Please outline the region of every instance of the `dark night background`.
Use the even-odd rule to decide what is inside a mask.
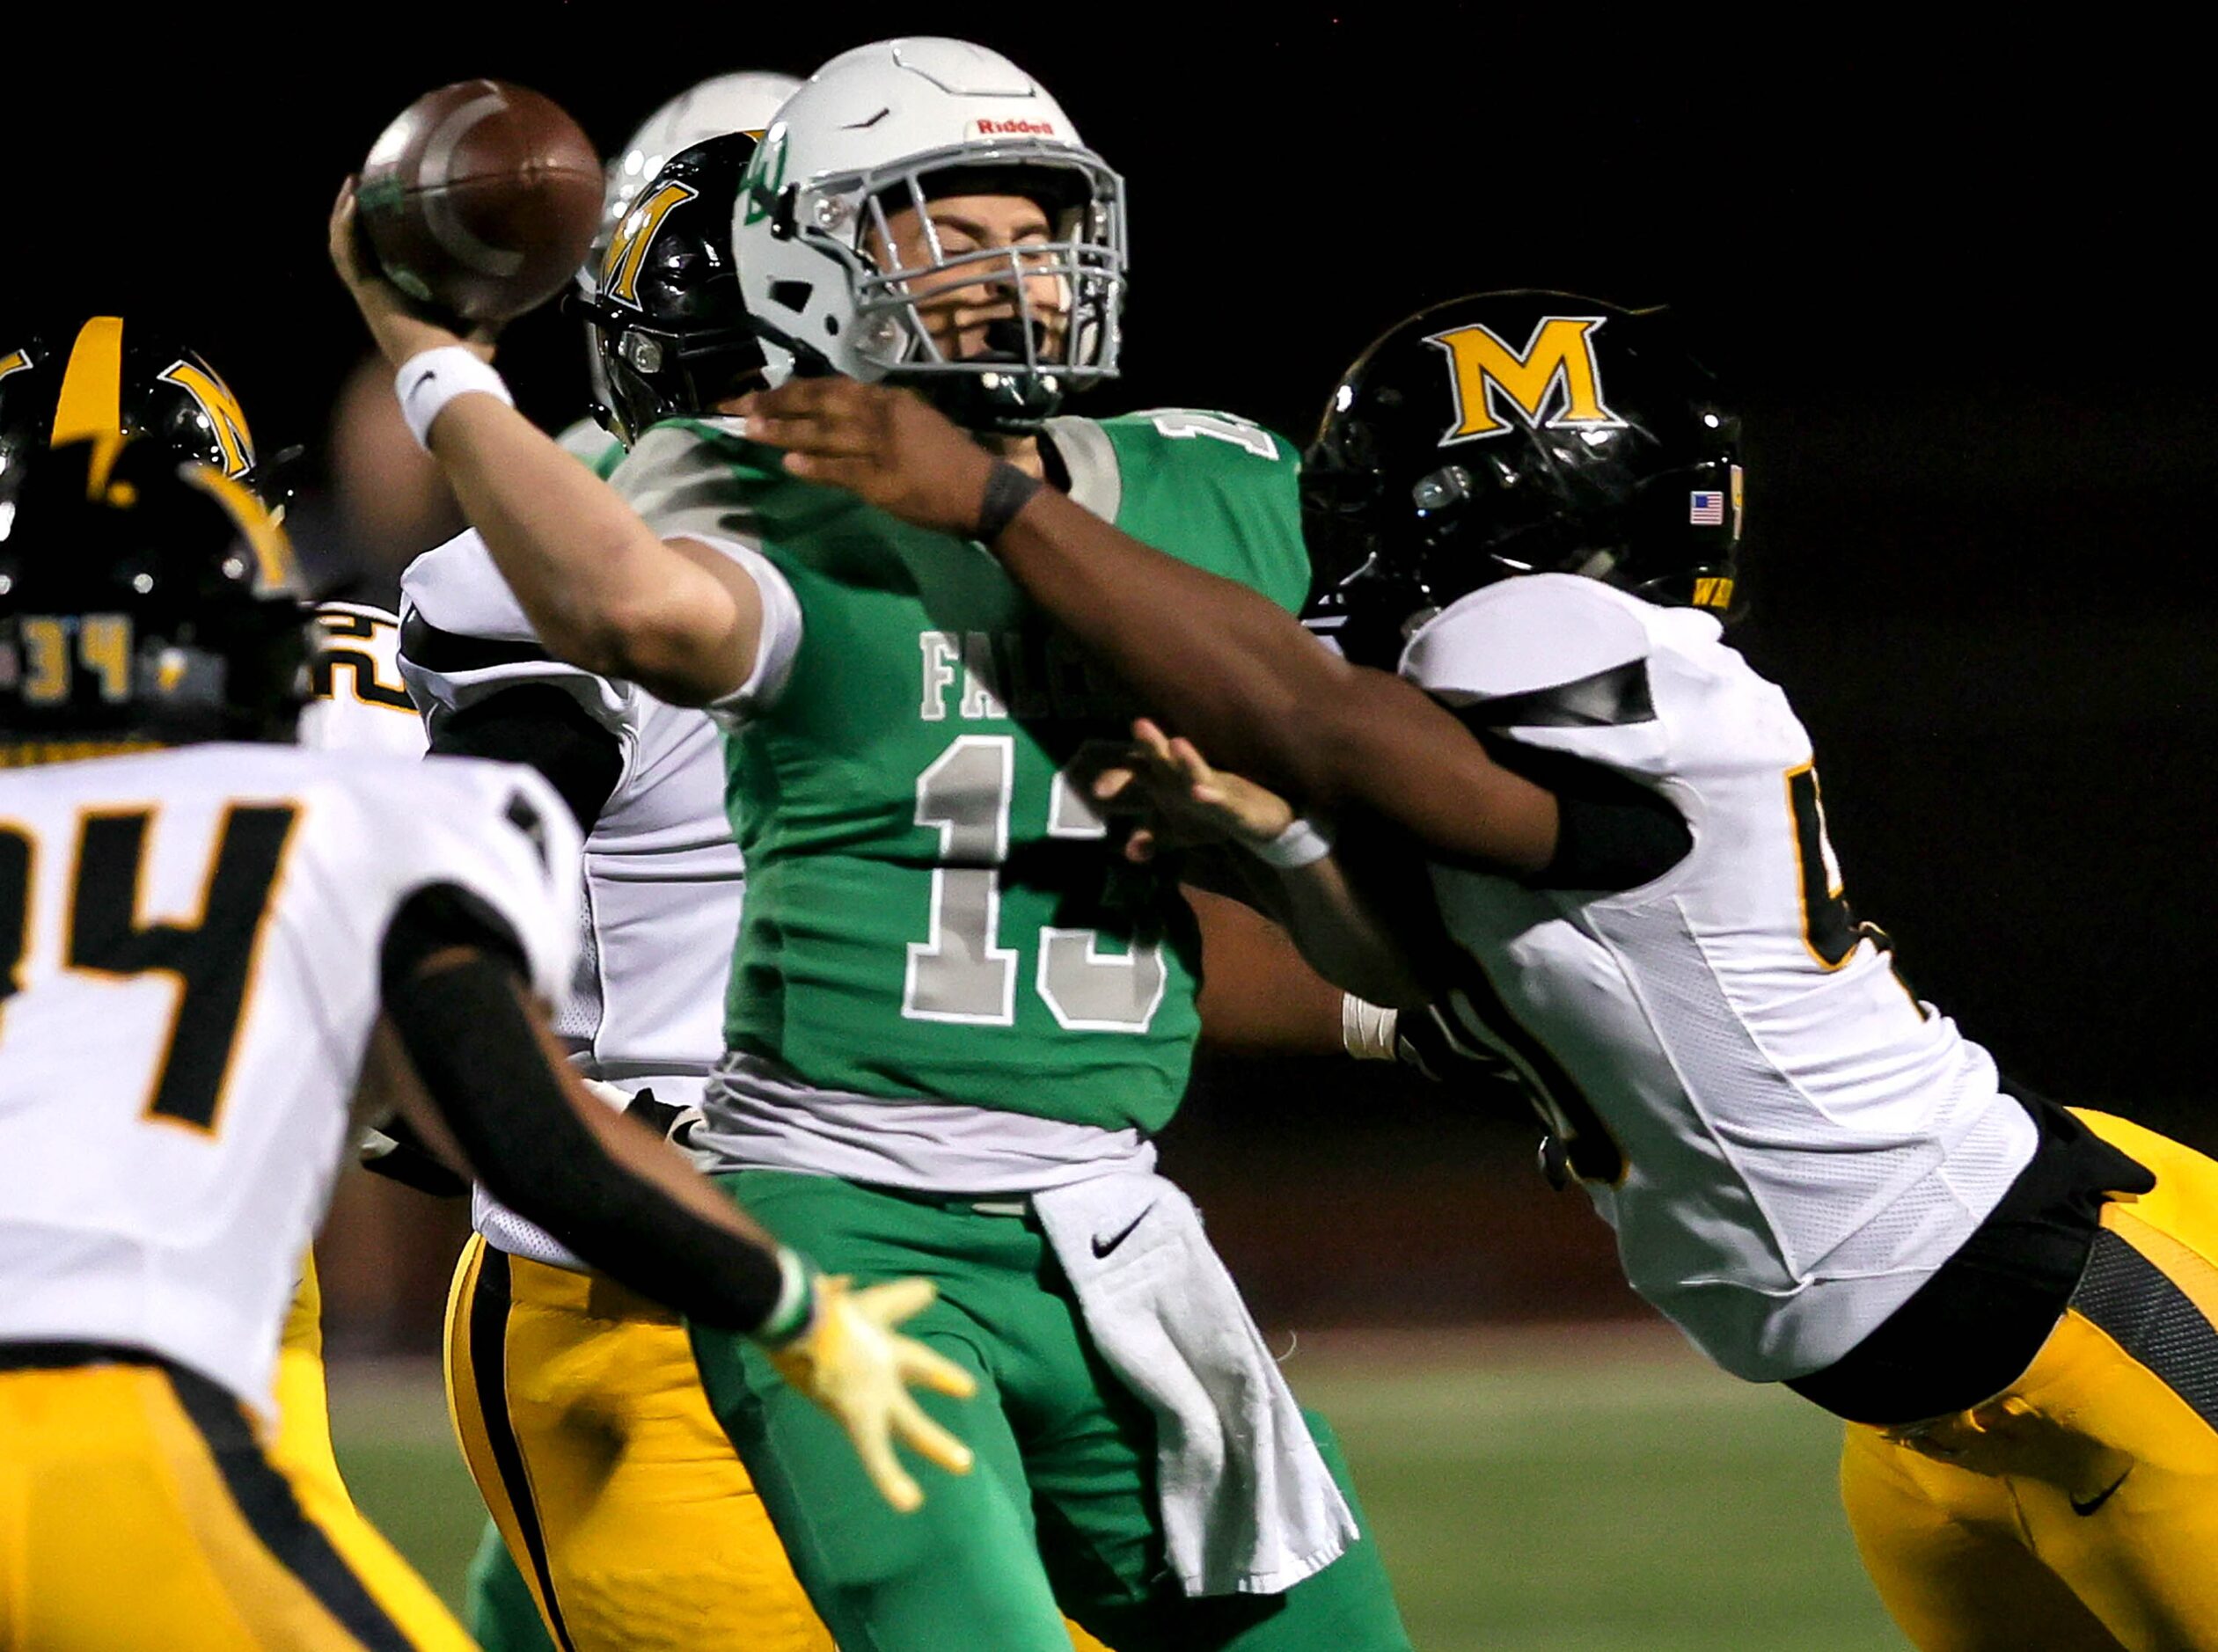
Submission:
[[[19,58],[5,78],[0,319],[115,308],[185,334],[231,380],[265,448],[318,441],[335,388],[366,342],[320,250],[329,199],[385,121],[422,89],[472,74],[523,81],[563,102],[605,150],[684,84],[731,68],[809,70],[837,49],[888,33],[960,33],[1007,51],[1045,82],[1131,188],[1133,259],[1126,376],[1101,406],[1224,406],[1305,438],[1338,369],[1389,322],[1457,291],[1532,284],[1680,308],[1741,393],[1747,433],[1751,616],[1738,640],[1792,695],[1813,735],[1851,900],[1895,936],[1907,976],[2034,1088],[2126,1113],[2218,1150],[2206,1070],[2214,623],[2207,98],[2148,27],[1960,32],[1833,11],[1735,33],[1707,8],[1653,14],[1630,30],[1596,7],[1368,9],[1067,6],[977,10],[543,5],[209,11],[195,33],[102,18],[99,54]],[[1422,1261],[1436,1289],[1406,1314],[1528,1313],[1598,1301],[1562,1288],[1607,1274],[1606,1241],[1575,1195],[1555,1199],[1525,1175],[1526,1137],[1422,1085],[1327,1063],[1205,1067],[1199,1097],[1167,1144],[1264,1309],[1366,1319],[1396,1259]],[[528,410],[552,426],[580,412],[584,383],[572,325],[546,311],[514,326],[502,363]],[[1317,1276],[1320,1238],[1361,1259]],[[1314,1188],[1326,1216],[1283,1199],[1289,1181]],[[1527,1246],[1538,1224],[1566,1247]]]

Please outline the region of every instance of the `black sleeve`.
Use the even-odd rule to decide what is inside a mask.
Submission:
[[[1541,750],[1492,733],[1480,736],[1495,761],[1556,793],[1560,823],[1556,856],[1543,871],[1522,880],[1534,888],[1619,893],[1651,881],[1677,866],[1692,848],[1692,832],[1676,807],[1660,793],[1600,764],[1568,754]]]
[[[389,927],[382,952],[383,1002],[428,1093],[491,1194],[616,1280],[713,1328],[748,1332],[761,1327],[778,1302],[782,1281],[775,1254],[695,1215],[611,1159],[573,1107],[541,1046],[520,989],[521,951],[509,927],[481,901],[450,885],[421,891],[405,903]],[[423,966],[435,954],[458,947],[472,949],[472,960],[427,973]]]
[[[531,683],[503,689],[436,720],[430,746],[435,754],[475,757],[523,764],[538,771],[563,796],[582,831],[589,832],[622,774],[622,752],[618,738],[597,720],[570,695],[547,683]]]

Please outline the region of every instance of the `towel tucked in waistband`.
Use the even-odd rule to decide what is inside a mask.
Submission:
[[[1159,1494],[1168,1560],[1189,1596],[1282,1592],[1336,1560],[1358,1536],[1357,1525],[1233,1280],[1209,1243],[1196,1207],[1171,1181],[1150,1171],[1115,1173],[1034,1195],[1033,1208],[1075,1291],[1092,1340],[1112,1370],[1153,1412],[1158,1423]]]

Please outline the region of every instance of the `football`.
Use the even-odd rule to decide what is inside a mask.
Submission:
[[[587,256],[599,221],[604,186],[602,163],[583,131],[559,105],[531,89],[486,78],[443,86],[417,99],[377,137],[361,171],[356,196],[361,228],[385,274],[409,296],[469,323],[493,324],[523,314],[558,293]]]

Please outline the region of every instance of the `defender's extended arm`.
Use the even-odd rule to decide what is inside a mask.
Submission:
[[[1295,619],[1263,595],[1158,552],[994,459],[913,392],[841,379],[797,380],[737,404],[751,439],[785,449],[788,473],[847,491],[917,525],[980,537],[1034,601],[1218,762],[1329,808],[1358,804],[1398,824],[1431,850],[1520,874],[1541,872],[1556,852],[1556,804],[1549,791],[1501,767],[1454,718],[1400,678],[1349,665],[1317,645]]]

